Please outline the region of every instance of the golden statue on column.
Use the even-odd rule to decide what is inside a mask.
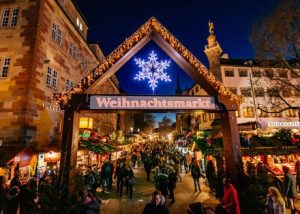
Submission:
[[[214,34],[214,25],[212,21],[211,23],[210,19],[208,23],[209,28],[209,32],[210,34]]]

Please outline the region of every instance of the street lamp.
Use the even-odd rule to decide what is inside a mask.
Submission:
[[[257,108],[255,96],[254,91],[252,77],[253,79],[253,62],[252,60],[248,60],[244,62],[244,65],[246,65],[250,66],[250,75],[249,73],[250,80],[250,84],[252,96],[254,107],[254,111],[256,123],[255,124],[255,128],[258,128],[258,121]]]

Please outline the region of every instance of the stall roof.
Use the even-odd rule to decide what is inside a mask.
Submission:
[[[1,165],[5,165],[11,161],[12,161],[13,158],[19,154],[26,151],[26,152],[30,152],[32,154],[38,153],[37,152],[32,146],[28,145],[3,145],[5,146],[0,146],[0,163]]]

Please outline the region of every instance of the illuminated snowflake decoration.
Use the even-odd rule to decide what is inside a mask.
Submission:
[[[156,87],[157,87],[158,83],[159,80],[167,82],[170,82],[171,80],[170,76],[166,74],[168,73],[163,72],[164,70],[168,68],[171,62],[170,60],[167,60],[159,62],[157,60],[157,54],[153,51],[149,54],[148,61],[141,60],[140,58],[136,59],[135,60],[135,61],[139,68],[141,68],[141,69],[138,74],[135,75],[134,79],[137,80],[143,80],[148,79],[149,86],[152,88],[153,94]]]

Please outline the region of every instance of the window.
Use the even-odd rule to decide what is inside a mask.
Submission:
[[[66,91],[68,91],[73,88],[74,85],[73,82],[68,79],[67,78],[66,87]]]
[[[209,113],[209,121],[212,121],[214,118],[214,113]]]
[[[239,70],[239,77],[247,77],[248,75],[248,74],[247,70]]]
[[[247,106],[249,107],[244,107],[243,110],[243,116],[247,118],[254,117],[254,107],[253,107]]]
[[[52,28],[51,37],[53,41],[57,42],[60,47],[62,47],[63,39],[63,35],[62,31],[59,27],[59,26],[53,23]]]
[[[57,27],[56,23],[55,25],[54,23],[52,27],[52,32],[51,37],[53,41],[56,41]]]
[[[261,77],[262,75],[260,70],[253,70],[252,75],[254,77]]]
[[[249,87],[245,88],[240,88],[241,94],[243,96],[247,97],[251,97],[252,96],[251,89],[252,88],[247,88]]]
[[[262,88],[255,88],[254,91],[255,96],[258,97],[264,97],[264,89]]]
[[[69,54],[72,58],[77,59],[77,48],[71,43],[70,42],[69,49]]]
[[[18,17],[19,9],[14,9],[12,13],[11,26],[15,27],[17,24]]]
[[[58,28],[57,35],[57,42],[61,48],[62,45],[62,42],[63,38],[62,31],[59,29]]]
[[[265,76],[271,78],[275,77],[274,76],[274,71],[271,69],[266,69],[265,72]]]
[[[279,70],[279,72],[278,73],[280,78],[287,78],[287,71],[285,70]]]
[[[1,78],[6,78],[8,76],[9,72],[10,58],[3,58],[2,70],[0,71],[1,73]]]
[[[267,118],[268,117],[268,113],[267,113],[263,111],[259,110],[257,111],[258,113],[258,117]]]
[[[1,26],[3,27],[7,27],[9,22],[10,9],[4,9],[3,12],[2,17],[2,21]]]
[[[225,70],[225,76],[228,77],[234,77],[234,71],[232,70]]]
[[[54,70],[53,73],[52,84],[52,86],[55,90],[57,87],[57,81],[58,75],[57,71]]]
[[[51,82],[52,70],[50,67],[48,67],[47,74],[46,84],[49,86],[51,86]]]
[[[77,16],[76,23],[76,24],[80,30],[81,32],[83,29],[82,24]]]
[[[296,117],[297,114],[296,111],[297,110],[289,109],[285,111],[286,116],[289,117]]]
[[[203,113],[205,114],[202,114],[202,120],[203,122],[207,122],[207,113]]]
[[[81,66],[83,71],[88,71],[89,66],[88,68],[89,61],[84,57],[82,60]]]
[[[58,83],[58,72],[53,69],[54,68],[48,67],[47,71],[47,75],[46,82],[47,86],[54,88],[52,89],[57,89]]]
[[[237,94],[237,88],[235,87],[230,87],[228,88],[232,93]]]
[[[236,117],[239,117],[237,118],[241,117],[240,112],[240,110],[237,110],[236,113]]]

